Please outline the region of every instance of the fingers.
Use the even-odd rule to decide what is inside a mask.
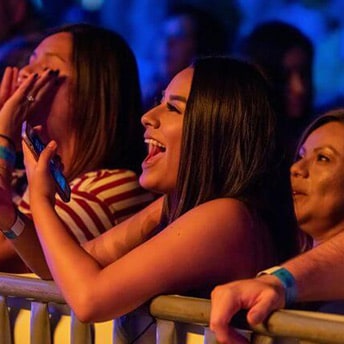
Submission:
[[[27,103],[27,97],[29,96],[33,98],[34,102],[39,102],[45,94],[56,86],[56,80],[58,76],[58,72],[50,70],[45,70],[41,75],[35,74],[30,74],[21,84],[16,92],[15,97],[19,101]]]
[[[233,282],[216,287],[211,294],[211,305],[210,328],[215,332],[217,340],[221,343],[241,343],[241,339],[237,333],[230,329],[229,324],[233,316],[241,309],[248,309],[247,320],[250,325],[257,325],[263,322],[271,312],[284,306],[284,288],[276,281],[276,277],[267,275],[257,279],[251,279]]]
[[[275,310],[281,308],[281,303],[283,302],[283,298],[277,293],[276,289],[272,288],[266,288],[257,299],[256,303],[253,305],[247,314],[247,320],[252,326],[257,325],[265,321],[269,314]]]
[[[34,155],[23,140],[22,142],[22,146],[24,157],[24,164],[28,171],[30,171],[34,168],[36,168],[42,170],[48,170],[49,162],[55,155],[57,147],[57,145],[55,141],[50,141],[43,151],[41,153],[37,162]]]
[[[31,210],[40,205],[43,200],[48,200],[53,206],[55,199],[55,194],[56,190],[55,185],[53,179],[51,175],[50,166],[50,160],[54,157],[57,147],[56,141],[50,141],[43,151],[41,153],[37,162],[30,150],[23,141],[24,162],[28,179],[30,199]]]
[[[0,88],[0,107],[4,104],[9,97],[13,94],[17,87],[18,72],[19,74],[18,68],[14,67],[6,67],[2,80]]]
[[[50,141],[46,147],[42,152],[39,159],[39,164],[43,164],[45,166],[49,164],[50,159],[53,159],[56,153],[57,145],[56,141],[52,140],[53,141]]]
[[[248,343],[245,339],[235,331],[228,326],[230,322],[235,313],[241,309],[240,305],[237,303],[233,293],[227,288],[227,284],[222,286],[219,286],[214,289],[211,295],[211,301],[212,303],[210,319],[210,326],[211,330],[215,332],[217,340],[221,343]]]
[[[59,83],[58,82],[59,71],[57,70],[55,71],[51,70],[47,70],[42,73],[42,74],[35,82],[34,86],[29,91],[26,95],[27,96],[31,96],[34,100],[34,104],[31,105],[34,105],[40,102],[46,95],[55,90],[56,90]]]

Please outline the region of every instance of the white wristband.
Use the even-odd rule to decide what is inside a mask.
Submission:
[[[21,217],[18,211],[16,211],[16,219],[14,223],[11,228],[7,230],[3,230],[2,232],[5,236],[6,238],[11,239],[16,239],[23,231],[25,227],[25,223],[23,219]]]

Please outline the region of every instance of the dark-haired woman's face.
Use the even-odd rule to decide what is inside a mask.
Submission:
[[[314,130],[306,139],[299,152],[299,159],[291,166],[291,180],[295,212],[300,228],[319,242],[327,239],[334,234],[343,229],[344,219],[344,124],[336,122],[330,122]]]
[[[193,68],[187,68],[175,76],[168,86],[164,93],[161,103],[145,114],[142,118],[142,123],[145,128],[145,141],[148,146],[148,154],[142,165],[143,172],[140,177],[140,182],[143,187],[161,193],[170,193],[176,188],[177,175],[179,166],[182,135],[184,114],[187,100],[189,96],[193,74]]]
[[[283,60],[283,64],[286,87],[285,92],[286,102],[285,102],[287,117],[294,118],[298,118],[310,115],[306,113],[309,107],[309,100],[312,84],[310,68],[311,68],[311,63],[305,51],[298,47],[294,47],[286,53]]]
[[[47,37],[39,44],[30,57],[29,63],[20,70],[18,81],[20,83],[29,75],[33,73],[40,75],[47,69],[59,71],[59,75],[56,81],[56,87],[51,89],[51,92],[42,99],[36,102],[37,107],[32,115],[29,119],[32,125],[43,125],[43,130],[42,134],[50,138],[54,138],[59,144],[68,138],[66,137],[71,135],[71,108],[70,99],[73,67],[72,62],[72,36],[68,33],[62,32]]]

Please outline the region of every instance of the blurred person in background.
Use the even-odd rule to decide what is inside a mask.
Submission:
[[[193,60],[196,56],[218,55],[224,55],[229,51],[230,43],[229,33],[226,28],[223,22],[213,14],[192,5],[178,5],[169,10],[163,23],[161,36],[157,48],[157,57],[156,70],[152,78],[151,84],[143,89],[144,101],[144,107],[147,110],[154,106],[156,101],[161,98],[161,93],[173,76],[191,64]]]
[[[2,76],[4,71],[7,66],[23,67],[26,63],[33,49],[43,37],[42,31],[46,26],[44,16],[40,15],[36,7],[28,0],[0,0],[0,76]]]
[[[289,24],[279,21],[269,21],[258,25],[254,28],[252,32],[239,43],[239,51],[242,55],[258,65],[259,65],[270,81],[274,94],[276,102],[281,138],[285,146],[287,163],[291,164],[297,143],[301,134],[314,114],[313,105],[313,65],[314,49],[311,40],[297,28]]]

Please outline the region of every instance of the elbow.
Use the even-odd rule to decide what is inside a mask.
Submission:
[[[99,309],[97,305],[97,298],[92,297],[86,292],[80,292],[74,300],[69,300],[68,302],[78,320],[84,323],[91,323],[101,321],[103,320],[99,318]]]

